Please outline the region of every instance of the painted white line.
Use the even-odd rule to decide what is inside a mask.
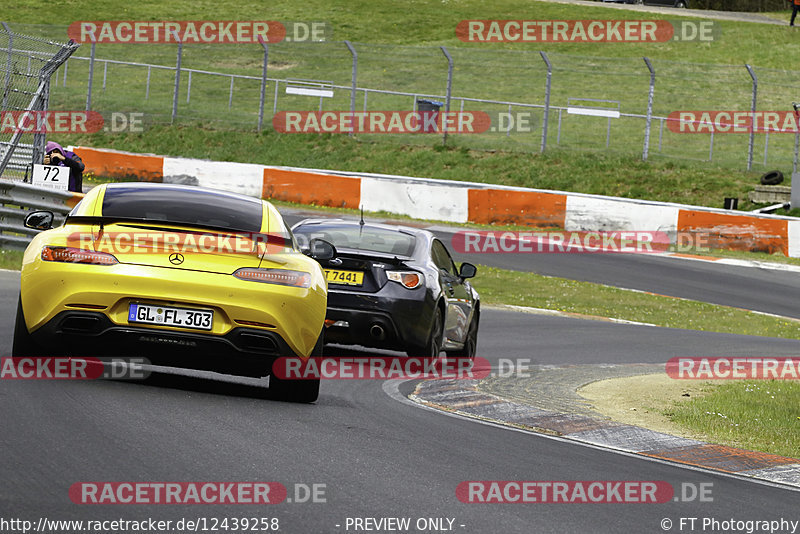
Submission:
[[[745,475],[741,475],[690,465],[668,460],[650,457],[610,447],[605,447],[568,438],[546,434],[510,426],[502,423],[470,416],[455,412],[445,411],[412,401],[400,393],[399,386],[407,380],[387,380],[382,385],[382,389],[390,398],[404,404],[458,419],[506,430],[552,440],[566,444],[570,444],[621,455],[634,459],[657,463],[686,470],[733,479],[796,492],[800,493],[800,487],[793,486]]]

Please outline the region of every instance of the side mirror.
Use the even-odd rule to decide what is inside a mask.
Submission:
[[[477,268],[472,264],[465,262],[460,265],[459,275],[462,280],[465,279],[471,278],[475,276],[477,272]]]
[[[51,229],[54,219],[54,214],[49,211],[34,211],[27,214],[24,220],[24,227],[40,230],[46,230]]]
[[[309,250],[305,253],[317,261],[334,259],[337,253],[334,245],[327,241],[318,238],[314,238],[309,243]]]

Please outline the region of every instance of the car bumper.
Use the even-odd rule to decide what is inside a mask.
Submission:
[[[145,330],[167,336],[182,336],[205,335],[211,338],[222,338],[239,328],[249,328],[264,334],[271,333],[284,340],[293,353],[302,357],[310,355],[322,328],[326,307],[326,292],[321,272],[314,279],[310,288],[300,288],[240,280],[230,275],[126,264],[99,266],[38,261],[22,268],[21,297],[27,329],[34,334],[64,312],[98,312],[119,330],[135,330],[142,325],[128,323],[128,310],[132,302],[214,310],[213,329],[206,333],[176,327],[147,326]]]
[[[150,364],[266,377],[274,360],[282,356],[291,357],[296,355],[283,338],[276,333],[259,329],[238,327],[221,336],[199,332],[187,332],[158,329],[132,325],[125,326],[114,324],[103,313],[84,311],[64,311],[36,330],[32,337],[36,344],[42,348],[44,356],[81,356],[102,358],[143,358]]]
[[[395,283],[388,283],[378,293],[366,294],[329,289],[327,321],[343,321],[347,323],[346,327],[333,325],[326,329],[325,340],[330,343],[351,344],[396,350],[404,350],[425,345],[429,333],[434,303],[429,299],[423,287],[418,290],[407,290]]]

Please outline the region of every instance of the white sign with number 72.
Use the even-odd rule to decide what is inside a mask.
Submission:
[[[33,166],[32,183],[35,186],[44,187],[58,190],[67,191],[69,184],[69,176],[70,168],[65,166],[56,166],[36,164]]]

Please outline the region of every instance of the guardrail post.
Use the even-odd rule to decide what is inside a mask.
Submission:
[[[655,75],[655,71],[648,57],[642,57],[650,73],[650,80],[647,111],[644,144],[643,153],[642,157],[643,161],[647,161],[649,152],[649,145],[651,130],[652,112],[654,97]]]
[[[757,103],[757,99],[758,79],[752,67],[748,63],[745,66],[752,79],[752,94],[751,117],[751,123],[750,130],[748,156],[747,169],[749,172],[752,168],[754,144],[755,124],[755,115]]]
[[[259,104],[259,114],[257,131],[260,132],[262,131],[263,120],[265,99],[268,65],[268,58],[269,52],[268,45],[260,35],[258,39],[264,50],[261,82]]]
[[[357,52],[349,40],[345,40],[344,43],[350,52],[352,57],[351,89],[350,107],[351,117],[351,124],[353,120],[355,109],[355,103],[357,87],[357,65],[358,59]],[[348,135],[353,137],[353,131],[351,130]],[[366,107],[366,92],[365,94],[365,109]]]
[[[441,49],[448,61],[448,74],[446,94],[445,112],[449,113],[450,109],[453,69],[453,60],[445,46],[440,46]],[[445,121],[441,121],[443,128],[443,145],[445,145],[447,141],[447,131],[445,125]]]
[[[552,72],[552,65],[550,62],[548,57],[544,51],[540,51],[540,54],[546,65],[547,69],[546,79],[544,111],[542,131],[542,138],[541,142],[540,153],[545,151],[547,143],[547,137],[549,118],[551,88]]]

